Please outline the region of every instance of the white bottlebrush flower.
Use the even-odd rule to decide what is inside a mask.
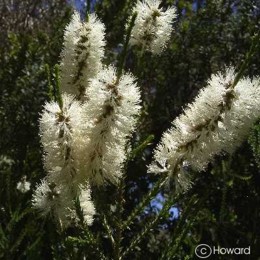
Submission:
[[[260,116],[260,79],[259,77],[252,80],[248,78],[244,78],[239,81],[236,86],[234,90],[235,99],[229,111],[224,114],[223,115],[216,132],[215,136],[219,138],[222,145],[222,149],[229,153],[233,153],[234,149],[238,147],[248,134],[250,129],[252,125]]]
[[[216,154],[223,152],[232,152],[241,142],[248,133],[251,125],[260,115],[260,90],[259,79],[251,81],[250,79],[241,79],[234,88],[232,87],[235,77],[234,69],[229,67],[224,74],[220,73],[213,75],[208,82],[208,86],[201,90],[195,101],[186,108],[183,114],[173,121],[173,127],[164,134],[162,140],[156,149],[154,157],[154,161],[149,167],[149,171],[154,173],[167,172],[171,175],[175,175],[177,183],[187,179],[180,176],[182,170],[182,164],[185,163],[194,169],[199,171],[203,170]],[[187,183],[179,183],[183,186],[187,186]]]
[[[136,124],[136,117],[140,110],[140,92],[135,82],[135,78],[129,73],[123,74],[120,79],[117,79],[116,70],[111,66],[100,71],[96,79],[91,80],[88,92],[89,100],[84,107],[84,121],[90,123],[86,135],[90,138],[86,148],[85,157],[86,175],[90,182],[98,185],[103,184],[105,179],[113,183],[117,181],[122,174],[122,167],[126,157],[126,147],[127,139],[131,134]]]
[[[34,193],[32,201],[33,207],[39,210],[43,216],[50,214],[54,217],[57,222],[63,227],[67,227],[75,218],[75,214],[73,210],[74,204],[72,195],[70,191],[67,187],[61,185],[57,186],[57,185],[53,183],[49,183],[45,178],[37,187]]]
[[[147,0],[143,1],[139,1],[133,11],[137,13],[135,24],[132,30],[132,34],[129,43],[131,45],[136,45],[140,46],[146,50],[150,51],[155,54],[160,54],[166,46],[166,45],[170,38],[172,30],[172,24],[173,20],[177,17],[175,7],[170,7],[165,10],[159,7],[161,1],[155,0]]]
[[[40,120],[40,130],[41,140],[44,150],[44,166],[48,173],[49,180],[55,182],[72,184],[73,177],[79,169],[81,161],[81,150],[84,145],[84,140],[82,137],[83,126],[82,107],[79,101],[75,100],[75,97],[67,94],[62,94],[63,108],[60,108],[57,102],[50,102],[45,104]]]
[[[72,17],[71,21],[65,30],[64,41],[64,48],[61,55],[61,91],[75,95],[79,98],[83,98],[90,79],[96,76],[101,67],[101,61],[104,55],[105,37],[105,28],[103,23],[97,18],[95,14],[90,14],[87,22],[81,22],[79,14],[75,12]]]
[[[91,225],[93,222],[93,217],[95,214],[95,208],[93,203],[91,200],[91,191],[89,186],[88,185],[86,186],[80,185],[80,191],[79,200],[80,204],[83,214],[84,220],[87,225]]]
[[[27,181],[26,180],[26,176],[24,176],[20,179],[22,180],[17,183],[17,188],[20,192],[25,193],[29,191],[30,189],[31,183]]]

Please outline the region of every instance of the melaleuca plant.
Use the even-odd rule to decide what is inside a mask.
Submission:
[[[151,164],[147,166],[147,174],[160,175],[159,180],[127,219],[122,218],[124,202],[124,183],[127,172],[127,163],[135,158],[135,153],[147,146],[151,141],[150,137],[138,147],[132,150],[131,143],[142,112],[142,87],[133,71],[125,71],[125,61],[128,52],[134,50],[143,55],[146,51],[159,58],[166,48],[172,34],[177,11],[174,5],[163,9],[159,0],[138,1],[126,26],[125,41],[116,64],[105,64],[105,26],[95,14],[88,13],[86,21],[82,21],[78,13],[74,12],[71,21],[65,29],[63,50],[60,63],[56,68],[56,78],[55,95],[51,95],[52,100],[46,103],[40,116],[40,133],[43,150],[43,162],[47,175],[38,185],[34,193],[32,204],[45,216],[49,214],[54,217],[60,229],[65,230],[71,226],[82,226],[87,230],[90,243],[96,244],[95,235],[89,228],[95,221],[103,224],[112,245],[113,252],[107,255],[101,250],[102,246],[96,245],[101,259],[113,255],[114,259],[127,259],[129,254],[163,217],[168,217],[167,213],[176,199],[192,187],[193,172],[202,172],[215,157],[234,152],[248,135],[250,128],[260,115],[260,77],[249,78],[242,75],[254,52],[259,38],[254,38],[252,46],[244,62],[241,67],[229,66],[219,68],[219,72],[213,74],[194,100],[184,108],[182,114],[173,121],[170,129],[165,132],[155,150]],[[158,215],[123,249],[122,245],[124,232],[129,228],[138,215],[164,186],[173,183],[172,194]],[[111,207],[111,214],[115,214],[115,223],[108,223],[106,216],[102,214],[100,206],[96,207],[95,197],[91,197],[92,191],[105,194],[109,186],[114,187],[117,197],[116,208]]]

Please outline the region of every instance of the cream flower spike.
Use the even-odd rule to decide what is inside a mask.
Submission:
[[[151,51],[154,54],[160,54],[165,48],[170,38],[172,31],[172,25],[173,21],[177,16],[175,7],[170,7],[165,10],[159,7],[161,1],[155,0],[148,0],[144,1],[139,1],[133,11],[138,13],[135,22],[135,24],[132,30],[132,34],[129,43],[131,45],[136,45],[140,46],[145,50]]]
[[[64,40],[64,47],[61,56],[61,62],[60,66],[61,70],[61,91],[71,94],[76,95],[78,99],[83,99],[87,88],[88,88],[90,79],[95,77],[102,65],[102,60],[104,56],[105,36],[105,25],[99,20],[95,14],[90,14],[87,22],[81,22],[79,14],[75,10],[71,21],[65,29]]]
[[[86,157],[85,161],[86,175],[91,184],[102,185],[105,180],[115,183],[121,177],[123,164],[126,158],[126,144],[128,139],[135,127],[137,118],[140,111],[140,92],[135,82],[135,78],[129,73],[123,74],[118,80],[116,70],[112,65],[100,71],[96,79],[91,80],[88,92],[89,100],[84,106],[84,117],[85,122],[91,122],[91,126],[87,130],[86,134],[89,138],[85,153]]]
[[[72,95],[62,94],[63,108],[62,110],[56,102],[49,102],[45,104],[40,120],[40,132],[41,140],[44,151],[44,166],[47,172],[49,181],[54,182],[57,184],[62,184],[73,185],[74,179],[74,175],[79,174],[79,165],[83,163],[81,155],[81,151],[83,148],[87,138],[82,138],[82,132],[84,127],[84,123],[82,117],[82,105]]]
[[[232,87],[235,77],[235,73],[233,68],[228,68],[224,73],[220,73],[213,75],[205,88],[201,90],[193,103],[187,106],[182,115],[173,121],[173,127],[164,133],[161,142],[157,147],[154,154],[154,160],[148,168],[148,172],[159,173],[166,172],[177,180],[175,182],[185,189],[190,185],[187,178],[181,175],[186,173],[184,169],[190,167],[197,171],[204,170],[210,161],[218,154],[225,152],[232,153],[235,149],[244,139],[247,135],[251,126],[257,119],[260,115],[260,109],[259,105],[260,99],[260,85],[259,78],[251,80],[247,78],[241,79],[234,88]]]

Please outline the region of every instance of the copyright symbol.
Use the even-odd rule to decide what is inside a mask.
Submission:
[[[195,252],[196,256],[202,259],[206,259],[207,258],[212,254],[212,250],[210,246],[206,244],[202,244],[198,245],[195,249]]]

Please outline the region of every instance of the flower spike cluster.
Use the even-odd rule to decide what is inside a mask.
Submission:
[[[81,154],[84,146],[84,139],[82,138],[83,128],[82,105],[72,96],[64,93],[62,96],[63,104],[62,109],[57,102],[50,102],[45,104],[43,112],[40,119],[40,131],[41,139],[44,151],[44,166],[47,172],[47,175],[44,181],[38,185],[33,198],[33,205],[45,214],[51,213],[56,216],[57,219],[62,226],[67,226],[75,217],[71,218],[72,213],[74,210],[73,200],[80,192],[76,177],[80,172],[80,165],[83,163]],[[86,205],[91,205],[91,202],[88,195],[87,198]],[[91,219],[94,213],[93,207],[90,207],[92,215],[88,216]]]
[[[166,172],[176,178],[176,183],[185,189],[190,185],[185,175],[185,168],[190,167],[198,171],[204,170],[208,163],[213,159],[215,155],[225,152],[231,153],[243,140],[248,133],[251,125],[260,116],[260,109],[259,105],[260,99],[260,83],[258,78],[252,80],[245,78],[239,81],[236,86],[233,86],[235,78],[235,73],[233,68],[229,68],[223,73],[219,73],[212,76],[208,83],[207,87],[201,90],[195,101],[186,108],[183,114],[173,121],[173,127],[164,134],[160,143],[156,149],[154,156],[154,161],[149,167],[149,172],[159,173]]]
[[[147,0],[143,1],[139,1],[133,11],[137,13],[135,24],[132,30],[132,36],[130,39],[130,45],[135,45],[140,46],[146,50],[150,51],[155,54],[160,54],[166,46],[170,38],[172,30],[172,24],[173,20],[177,17],[175,7],[171,7],[165,10],[162,8],[160,8],[160,1],[156,0]]]
[[[62,110],[57,103],[53,101],[45,104],[40,120],[40,130],[41,140],[44,151],[44,165],[50,180],[59,183],[71,183],[73,175],[75,175],[77,170],[77,165],[79,158],[80,147],[84,144],[81,137],[83,124],[82,117],[82,105],[73,96],[66,94],[62,94],[63,106]]]
[[[136,117],[139,113],[140,109],[140,96],[139,89],[135,83],[135,79],[130,73],[124,74],[118,80],[116,70],[112,65],[100,71],[96,78],[91,81],[88,91],[89,100],[84,107],[84,118],[85,122],[92,122],[86,133],[89,138],[85,154],[86,175],[92,184],[101,185],[106,180],[115,183],[122,174],[122,167],[126,157],[126,145],[128,138],[131,134],[136,124]]]
[[[88,88],[88,81],[95,76],[102,66],[101,62],[104,56],[105,36],[105,28],[103,23],[97,18],[95,14],[90,14],[89,17],[88,22],[81,22],[79,13],[75,12],[70,23],[65,29],[64,42],[64,48],[61,57],[62,57],[61,64],[61,83],[62,91],[68,93],[75,95],[80,99],[84,97],[86,89]]]
[[[40,132],[44,153],[44,164],[47,174],[46,178],[38,185],[33,197],[33,205],[41,211],[43,215],[52,213],[63,227],[68,225],[77,218],[75,207],[75,198],[79,200],[85,223],[89,225],[93,222],[93,217],[95,209],[90,197],[91,192],[89,184],[100,185],[108,181],[115,184],[122,175],[123,164],[126,159],[126,149],[128,140],[136,124],[136,117],[140,110],[140,93],[133,76],[129,73],[118,76],[116,69],[112,66],[102,68],[102,60],[104,53],[104,26],[94,14],[90,14],[87,22],[81,22],[79,14],[75,12],[70,23],[65,29],[64,46],[60,68],[61,72],[61,87],[62,95],[58,97],[59,102],[50,102],[45,105],[40,120]]]

